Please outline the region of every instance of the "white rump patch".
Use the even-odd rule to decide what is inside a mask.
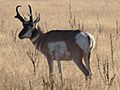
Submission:
[[[52,42],[48,43],[48,46],[50,54],[54,60],[59,60],[57,59],[61,60],[65,59],[69,59],[70,55],[70,53],[68,52],[66,43],[63,41],[59,41],[55,42]]]
[[[81,48],[85,53],[88,52],[89,48],[89,42],[87,36],[85,32],[81,32],[75,36],[76,42]]]

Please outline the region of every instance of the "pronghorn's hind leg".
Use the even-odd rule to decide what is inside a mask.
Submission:
[[[73,50],[71,53],[71,55],[73,59],[73,60],[78,67],[83,73],[85,76],[85,78],[86,80],[89,75],[89,72],[87,68],[85,66],[82,61],[83,55],[83,50],[76,45],[76,46],[73,45],[72,48],[74,48]],[[74,47],[78,47],[79,48],[77,48]]]
[[[74,57],[74,61],[75,63],[78,67],[84,74],[85,76],[85,78],[86,80],[89,75],[89,72],[87,68],[85,66],[82,61],[82,58],[81,57],[75,58],[77,57]]]
[[[84,53],[83,57],[84,55],[84,59],[85,65],[89,72],[90,77],[89,77],[91,80],[91,76],[92,72],[91,74],[90,63],[90,56],[91,52],[87,52],[89,53]]]

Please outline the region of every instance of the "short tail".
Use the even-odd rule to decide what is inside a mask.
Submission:
[[[94,35],[90,35],[92,34],[86,32],[86,33],[89,37],[90,41],[90,45],[89,46],[90,50],[93,50],[95,46],[95,40],[93,36]]]

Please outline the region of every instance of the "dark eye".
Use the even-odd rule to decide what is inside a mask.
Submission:
[[[32,27],[33,27],[33,24],[29,25]]]

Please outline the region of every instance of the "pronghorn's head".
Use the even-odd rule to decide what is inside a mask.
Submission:
[[[19,34],[19,38],[21,39],[26,38],[30,38],[31,37],[34,30],[35,30],[36,24],[37,23],[40,21],[40,14],[38,14],[38,16],[33,22],[32,11],[31,7],[32,6],[28,5],[30,13],[31,14],[28,14],[30,18],[30,19],[26,21],[20,14],[18,10],[19,7],[21,7],[19,4],[16,8],[16,13],[18,14],[14,17],[17,18],[22,22],[23,28]]]

